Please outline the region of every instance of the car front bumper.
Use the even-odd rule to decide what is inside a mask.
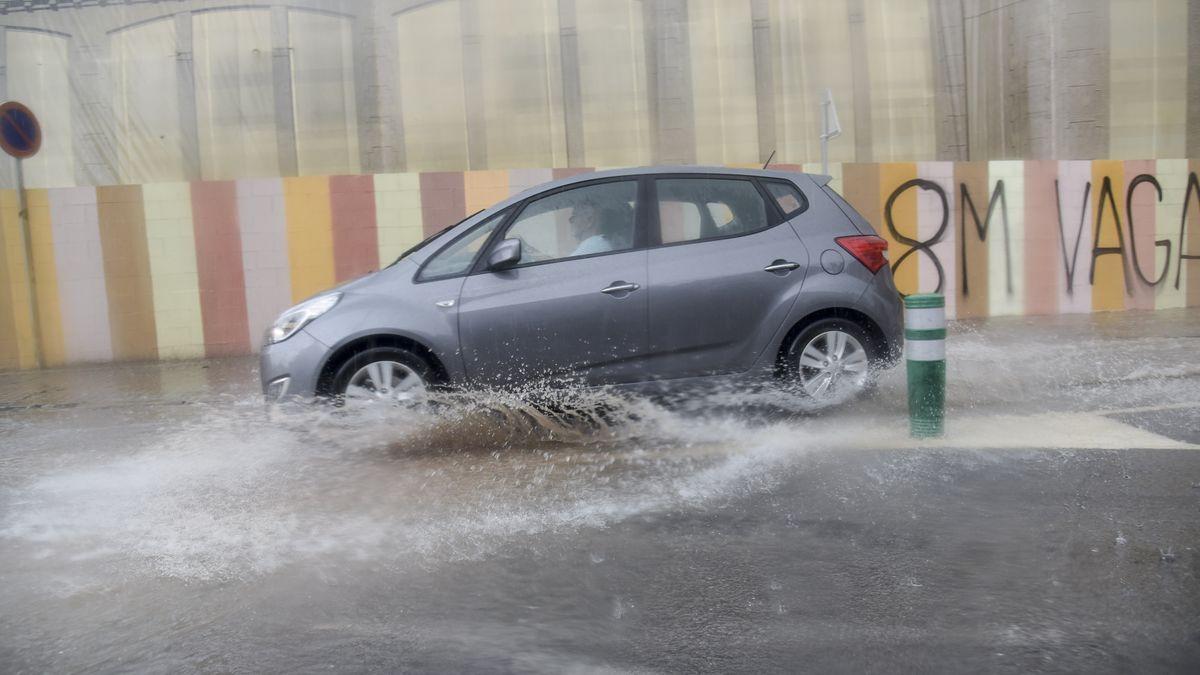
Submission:
[[[265,345],[260,354],[260,372],[263,392],[269,402],[287,399],[310,399],[315,396],[320,370],[330,349],[303,329],[283,342]]]

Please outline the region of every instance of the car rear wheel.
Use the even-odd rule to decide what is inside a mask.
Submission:
[[[426,363],[417,356],[405,350],[391,347],[377,347],[358,353],[344,363],[335,373],[333,390],[337,404],[353,407],[382,403],[413,403],[424,399],[432,380],[432,372]]]
[[[802,330],[792,342],[786,355],[785,368],[790,380],[804,396],[821,405],[836,405],[856,398],[872,387],[879,362],[876,351],[868,333],[855,323],[844,319],[821,319]]]

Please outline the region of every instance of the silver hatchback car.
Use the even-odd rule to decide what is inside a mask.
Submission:
[[[820,403],[836,403],[869,388],[878,369],[896,362],[902,346],[902,308],[887,261],[887,242],[827,184],[829,177],[764,170],[682,167],[607,171],[576,176],[534,188],[480,212],[418,244],[386,268],[308,299],[283,313],[269,330],[261,355],[261,381],[268,400],[321,397],[340,401],[413,399],[431,388],[507,387],[541,381],[626,386],[706,381],[697,378],[784,382]]]

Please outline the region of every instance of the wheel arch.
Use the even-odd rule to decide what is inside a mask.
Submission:
[[[373,333],[349,339],[331,351],[319,370],[315,392],[319,396],[332,394],[333,380],[339,368],[356,354],[373,348],[388,347],[403,349],[412,353],[423,360],[428,365],[436,381],[432,384],[445,384],[449,382],[449,374],[444,364],[430,348],[420,341],[406,335],[390,333]]]

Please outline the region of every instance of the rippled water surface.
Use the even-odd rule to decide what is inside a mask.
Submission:
[[[1166,593],[1164,613],[1197,630],[1195,528],[1175,520],[1130,496],[1158,490],[1153,481],[1179,479],[1161,492],[1197,496],[1196,462],[1138,467],[1138,459],[1061,446],[1005,452],[1006,438],[951,437],[966,449],[891,448],[877,439],[904,437],[903,368],[885,374],[875,395],[835,411],[814,411],[784,391],[706,389],[654,400],[605,390],[459,395],[425,407],[344,412],[322,407],[263,408],[247,359],[224,362],[84,368],[0,378],[0,621],[0,670],[193,670],[440,669],[556,671],[567,669],[726,669],[739,664],[683,658],[699,641],[770,640],[757,626],[786,619],[817,646],[868,625],[887,644],[903,644],[912,617],[893,618],[897,593],[968,593],[953,611],[988,605],[960,580],[974,566],[995,569],[1018,585],[1076,584],[1072,569],[1096,583],[1124,584],[1136,615],[1141,594]],[[1200,403],[1200,321],[1181,312],[1160,314],[1152,338],[1132,316],[961,324],[950,338],[950,420],[1059,413],[1068,425],[1075,415]],[[1052,611],[1032,596],[1017,614],[1033,621],[996,623],[988,639],[997,643],[1051,645],[1080,636],[1036,618]],[[1027,500],[1050,504],[1044,514],[1025,513],[1020,499],[990,514],[970,512],[971,503],[1008,499],[994,491],[1000,485],[1045,485]],[[1056,556],[1027,539],[1030,523],[1057,525],[1043,546],[1066,541],[1053,575],[1027,565]],[[879,582],[882,604],[830,596],[840,574],[854,574],[853,589]],[[1089,513],[1080,505],[1114,490],[1130,499]],[[947,540],[953,560],[935,574],[922,567]],[[1170,574],[1116,582],[1119,570],[1158,570]],[[779,539],[810,543],[784,557]],[[797,569],[776,573],[780,560],[799,560]],[[1092,538],[1107,562],[1089,559]],[[993,588],[993,602],[1005,606],[1004,592]]]

